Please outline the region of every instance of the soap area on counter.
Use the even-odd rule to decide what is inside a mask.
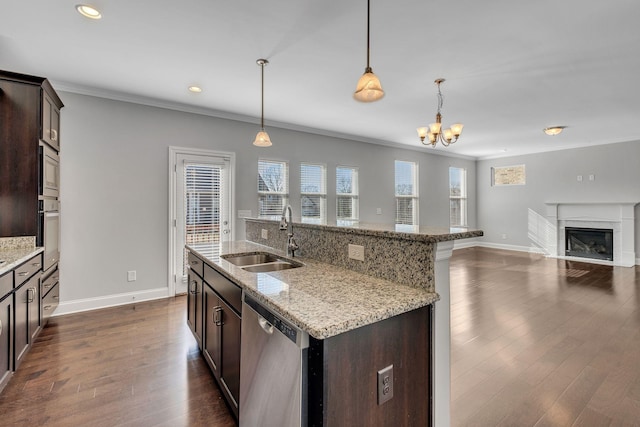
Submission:
[[[438,425],[449,420],[449,335],[448,260],[455,240],[483,235],[481,231],[426,229],[397,231],[387,226],[362,225],[347,227],[292,224],[298,248],[294,253],[286,252],[288,242],[277,221],[258,219],[245,219],[247,241],[228,242],[210,247],[189,246],[189,269],[188,323],[210,368],[241,425],[251,425],[251,420],[261,419],[283,425],[333,425],[346,422],[350,425],[391,425],[399,418],[415,420],[416,425]],[[268,407],[280,409],[262,413],[255,403],[255,395],[267,396]],[[433,311],[433,305],[441,298],[447,307]],[[265,418],[273,414],[290,413],[290,418]],[[355,257],[349,245],[357,245]]]

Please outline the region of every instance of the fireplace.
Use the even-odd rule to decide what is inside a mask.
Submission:
[[[614,250],[613,241],[613,229],[586,228],[580,227],[565,227],[565,255],[569,256],[589,258],[602,260],[613,261]]]
[[[546,231],[544,251],[551,257],[574,259],[578,259],[582,261],[616,266],[633,267],[636,263],[635,230],[635,207],[639,202],[546,202]],[[577,240],[583,241],[583,245],[575,241],[570,249],[566,230],[574,229],[603,230],[610,232],[609,237],[602,236],[595,240],[593,234],[581,232],[583,236]],[[595,248],[610,243],[612,247],[612,254],[603,256],[601,250]],[[590,255],[569,253],[576,250],[576,246],[580,246],[579,250]],[[593,239],[593,247],[589,248],[589,244]]]

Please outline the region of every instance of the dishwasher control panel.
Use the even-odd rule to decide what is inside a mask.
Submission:
[[[298,336],[299,330],[278,316],[273,313],[255,300],[247,295],[245,295],[245,303],[249,306],[261,316],[270,324],[284,335],[290,340],[298,345]]]

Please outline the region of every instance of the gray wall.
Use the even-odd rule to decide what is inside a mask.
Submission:
[[[66,107],[62,111],[61,192],[62,233],[61,238],[61,302],[85,299],[98,299],[111,295],[167,287],[168,263],[168,185],[169,145],[236,152],[236,210],[247,209],[257,213],[257,162],[259,157],[288,161],[290,167],[291,201],[296,217],[300,215],[299,165],[302,160],[327,164],[329,221],[335,216],[335,165],[358,166],[360,182],[360,218],[366,222],[394,222],[394,159],[419,162],[420,220],[421,225],[448,226],[448,166],[466,167],[469,181],[469,226],[476,227],[475,161],[430,154],[428,148],[417,151],[393,148],[275,128],[267,128],[275,146],[267,149],[253,147],[251,143],[258,129],[257,125],[65,92],[60,92]],[[244,239],[243,221],[237,221],[235,238]],[[126,282],[127,270],[137,270],[137,282]],[[378,207],[382,208],[382,215],[375,215]]]
[[[483,242],[490,244],[512,246],[516,249],[525,249],[535,246],[528,236],[528,221],[535,215],[545,216],[545,202],[640,202],[640,141],[613,144],[482,161],[477,161],[477,189],[478,205],[477,220],[480,228],[484,230]],[[526,186],[491,186],[491,167],[518,165],[523,163],[526,168]],[[640,247],[640,208],[636,205],[635,244],[636,248]],[[595,180],[589,181],[589,175],[594,175]],[[584,178],[581,182],[577,180],[579,174]]]

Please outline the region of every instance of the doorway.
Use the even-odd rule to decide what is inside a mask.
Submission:
[[[187,254],[184,245],[189,245],[203,255],[215,260],[219,256],[221,244],[232,239],[234,228],[232,215],[233,207],[233,182],[235,157],[233,153],[170,147],[170,174],[171,178],[170,195],[170,215],[169,294],[174,295],[187,293]]]

